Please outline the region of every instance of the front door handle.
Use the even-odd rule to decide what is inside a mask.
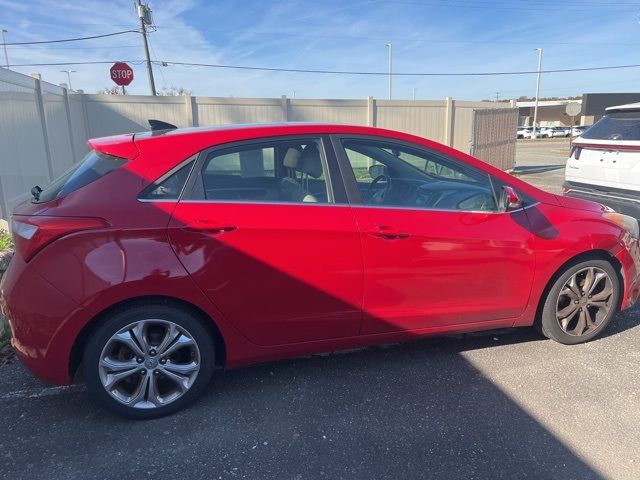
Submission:
[[[193,223],[182,228],[184,230],[189,232],[193,232],[211,234],[215,235],[233,231],[237,229],[237,226],[231,225],[224,225],[216,224],[205,221],[197,221]]]
[[[402,232],[398,231],[391,227],[383,226],[377,226],[365,232],[370,235],[387,240],[405,239],[410,237],[410,233]]]

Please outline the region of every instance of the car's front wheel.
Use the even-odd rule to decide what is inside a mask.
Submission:
[[[547,337],[564,344],[575,344],[588,341],[599,335],[606,327],[618,309],[621,292],[621,284],[617,274],[612,265],[607,261],[599,259],[591,259],[571,264],[557,278],[548,293],[543,307],[540,322],[541,331]]]
[[[83,370],[88,392],[104,407],[115,414],[136,419],[146,419],[164,416],[182,408],[196,399],[205,389],[211,378],[215,363],[214,341],[200,321],[193,315],[179,308],[162,304],[146,304],[117,312],[105,319],[86,344],[83,360]]]

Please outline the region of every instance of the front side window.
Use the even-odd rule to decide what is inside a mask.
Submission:
[[[368,205],[431,209],[436,210],[485,211],[497,211],[493,187],[489,175],[439,153],[380,140],[345,139],[342,143],[356,180],[362,203]]]
[[[298,140],[282,140],[213,150],[206,154],[204,162],[189,198],[193,199],[246,202],[303,203],[328,203],[332,201],[327,183],[326,162],[323,151],[322,144],[319,139],[302,139]]]

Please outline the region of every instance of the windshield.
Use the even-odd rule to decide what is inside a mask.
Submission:
[[[640,140],[640,112],[636,111],[627,111],[623,112],[614,112],[606,115],[583,133],[582,138],[587,139],[610,140]]]

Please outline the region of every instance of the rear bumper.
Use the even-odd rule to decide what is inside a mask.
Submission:
[[[59,384],[67,384],[71,382],[69,371],[69,359],[74,338],[61,338],[68,335],[59,335],[61,327],[67,318],[81,310],[76,303],[64,295],[25,263],[19,255],[14,255],[0,285],[0,306],[8,321],[12,335],[12,343],[19,359],[35,376],[50,383]]]
[[[640,220],[640,192],[593,185],[566,181],[563,186],[564,195],[577,198],[593,201],[607,206],[615,210],[616,212],[631,216]]]

